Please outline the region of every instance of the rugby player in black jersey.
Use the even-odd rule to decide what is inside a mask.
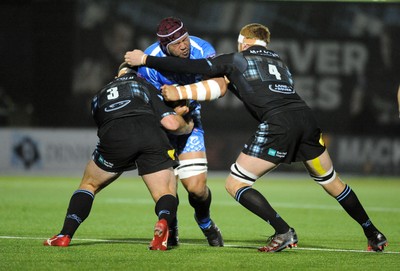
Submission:
[[[140,49],[125,53],[125,61],[132,65],[142,65],[161,70],[179,72],[204,74],[210,76],[225,76],[229,82],[228,88],[242,101],[247,110],[259,123],[258,129],[248,141],[236,161],[231,167],[231,171],[226,180],[226,188],[229,194],[243,206],[272,226],[275,232],[259,250],[263,252],[277,252],[289,247],[297,246],[298,239],[295,231],[272,207],[264,196],[252,187],[257,179],[276,168],[280,164],[301,161],[312,178],[330,195],[335,198],[347,213],[361,226],[368,241],[368,251],[383,251],[387,243],[386,237],[375,227],[352,189],[340,179],[335,171],[330,157],[322,138],[322,133],[311,110],[296,92],[290,71],[277,53],[266,48],[270,41],[270,33],[268,27],[255,23],[244,26],[241,30],[238,39],[238,53],[220,55],[214,58],[195,60],[172,58],[158,58],[145,55]],[[163,94],[166,99],[185,99],[189,96],[199,96],[207,100],[217,98],[222,84],[213,84],[212,89],[205,80],[203,85],[163,86]]]
[[[182,116],[176,114],[172,108],[166,106],[160,95],[158,90],[144,79],[139,77],[135,71],[124,62],[119,69],[118,76],[97,93],[92,101],[92,111],[93,117],[98,127],[97,134],[100,140],[93,153],[92,158],[87,164],[79,187],[73,194],[70,200],[63,227],[60,233],[45,241],[43,245],[68,247],[75,232],[83,221],[88,217],[96,194],[119,177],[125,171],[136,169],[149,190],[155,203],[155,210],[158,220],[154,229],[154,236],[148,249],[155,250],[167,250],[168,227],[175,218],[177,209],[176,188],[176,180],[172,168],[178,165],[174,149],[170,144],[164,129],[176,134],[186,134],[191,132],[193,128],[193,120],[186,121]],[[188,108],[180,108],[181,112],[188,112]]]

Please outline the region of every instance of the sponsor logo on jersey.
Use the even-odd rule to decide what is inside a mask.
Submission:
[[[270,84],[269,87],[270,90],[274,92],[285,94],[291,94],[295,93],[293,87],[287,85],[281,84]]]
[[[120,101],[107,106],[104,110],[105,112],[109,112],[121,109],[122,108],[129,104],[132,101],[130,100],[123,100],[125,101]]]
[[[279,58],[279,55],[276,53],[272,51],[265,49],[249,49],[250,53],[252,54],[268,56],[276,58]]]

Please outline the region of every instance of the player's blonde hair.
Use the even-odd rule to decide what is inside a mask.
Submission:
[[[261,24],[256,23],[252,23],[246,25],[241,29],[240,34],[241,35],[246,39],[258,40],[263,41],[267,44],[269,44],[270,40],[270,33],[269,28]]]

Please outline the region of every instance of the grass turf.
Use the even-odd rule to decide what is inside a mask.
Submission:
[[[116,181],[97,195],[90,217],[80,226],[69,248],[43,247],[42,242],[58,232],[61,228],[70,197],[79,184],[80,178],[42,177],[0,177],[0,270],[226,270],[258,270],[262,269],[287,270],[359,270],[374,269],[397,270],[400,259],[400,209],[398,195],[400,188],[400,180],[396,178],[344,178],[357,194],[373,222],[388,238],[389,244],[384,253],[365,253],[367,243],[360,227],[341,209],[340,205],[307,177],[303,178],[270,174],[256,182],[255,188],[264,194],[279,213],[297,232],[299,239],[298,248],[287,249],[279,253],[257,253],[257,247],[262,246],[269,235],[273,235],[273,229],[234,201],[224,190],[224,177],[210,175],[209,184],[213,194],[212,217],[222,231],[226,246],[222,248],[209,247],[193,219],[193,211],[189,204],[183,187],[179,186],[180,204],[178,214],[181,246],[164,252],[147,250],[157,218],[154,213],[154,204],[144,184],[135,176],[125,176]]]

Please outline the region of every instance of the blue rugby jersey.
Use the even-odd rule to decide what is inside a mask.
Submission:
[[[194,83],[203,80],[204,76],[199,74],[186,74],[170,72],[160,72],[154,69],[143,66],[138,68],[138,73],[157,88],[160,90],[162,85],[166,84],[171,85],[177,84],[182,85]],[[190,40],[190,59],[196,59],[207,58],[215,56],[216,52],[213,46],[208,42],[198,37],[194,36],[189,36]],[[152,56],[165,57],[166,55],[161,49],[159,42],[155,42],[146,49],[144,53]],[[198,114],[201,107],[197,101],[192,100],[190,104],[192,108],[196,109],[192,112],[196,115]]]

